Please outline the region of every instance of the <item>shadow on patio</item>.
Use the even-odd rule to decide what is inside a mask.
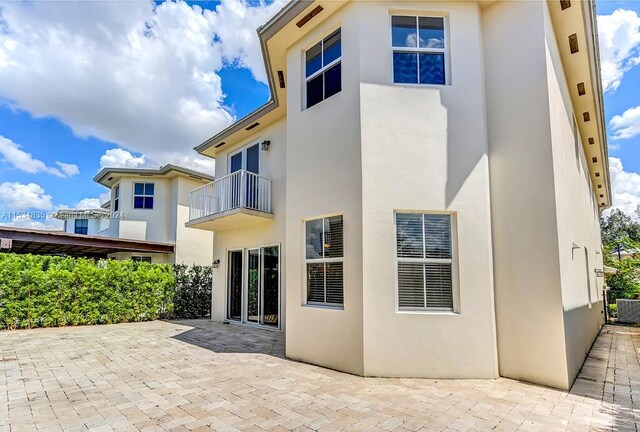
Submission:
[[[281,358],[285,358],[285,339],[282,331],[268,330],[246,325],[226,324],[216,322],[207,319],[191,320],[167,321],[181,326],[191,327],[185,331],[173,336],[174,339],[207,349],[217,353],[253,353],[270,355]]]

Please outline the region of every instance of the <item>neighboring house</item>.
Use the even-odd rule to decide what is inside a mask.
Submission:
[[[64,221],[63,231],[67,233],[89,235],[96,235],[101,231],[109,227],[110,210],[103,208],[99,209],[65,209],[56,211],[53,215],[53,217]]]
[[[468,378],[508,377],[569,389],[602,325],[602,256],[598,215],[611,201],[593,1],[366,2],[294,0],[259,30],[272,96],[268,103],[196,148],[199,153],[216,159],[216,181],[192,192],[189,227],[216,232],[213,258],[221,263],[214,275],[213,318],[285,330],[287,357],[361,375],[399,377]]]
[[[212,181],[213,177],[169,164],[158,169],[105,168],[94,177],[95,181],[111,190],[111,199],[99,209],[91,210],[65,210],[57,212],[57,218],[65,218],[66,232],[157,243],[166,243],[175,245],[175,253],[155,253],[119,252],[111,254],[108,257],[160,263],[211,265],[213,254],[213,234],[185,227],[185,223],[189,220],[189,207],[190,191]],[[100,225],[90,215],[101,216]],[[102,219],[105,211],[109,219]]]

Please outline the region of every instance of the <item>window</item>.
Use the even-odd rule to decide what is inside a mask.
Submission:
[[[132,261],[137,262],[151,263],[151,257],[147,256],[132,256],[131,259]]]
[[[119,203],[120,189],[119,185],[114,188],[114,212],[118,212],[119,210]]]
[[[306,221],[306,265],[307,287],[307,304],[314,304],[334,306],[343,306],[343,217],[342,215]]]
[[[134,209],[153,209],[154,183],[134,183]]]
[[[75,219],[75,225],[74,230],[75,234],[82,234],[84,235],[88,234],[88,219]]]
[[[441,85],[446,84],[446,57],[445,19],[441,17],[392,16],[393,77],[394,83],[432,84]]]
[[[453,310],[453,268],[452,235],[452,218],[449,214],[396,213],[396,220],[398,299],[399,309],[448,310]]]
[[[305,56],[306,98],[306,107],[309,108],[341,91],[341,30],[339,29],[306,51]]]

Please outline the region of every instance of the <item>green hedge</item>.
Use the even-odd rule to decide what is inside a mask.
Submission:
[[[116,260],[96,260],[79,258],[8,254],[0,254],[0,329],[7,329],[145,321],[161,318],[202,318],[210,316],[211,294],[211,268],[198,266],[190,267],[153,264]],[[189,303],[195,301],[199,304]]]

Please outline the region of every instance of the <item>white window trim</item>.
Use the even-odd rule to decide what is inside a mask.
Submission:
[[[306,48],[302,52],[302,71],[304,79],[303,86],[303,111],[313,107],[307,107],[307,83],[339,63],[341,63],[342,55],[342,27],[338,26],[330,31],[318,41]],[[306,52],[319,43],[321,44],[321,54],[323,64],[324,62],[324,40],[338,30],[340,30],[340,42],[341,46],[340,57],[339,57],[328,64],[323,66],[317,71],[312,74],[308,77],[306,75]],[[326,100],[325,93],[325,85],[324,80],[322,80],[323,86],[323,100],[314,105],[314,106]],[[342,85],[342,71],[340,77]]]
[[[156,187],[155,182],[135,181],[132,184],[132,195],[131,208],[134,210],[154,210],[156,203],[155,197]],[[149,197],[154,198],[153,208],[142,207],[138,208],[135,207],[135,197],[144,197],[142,198]],[[142,185],[150,184],[154,184],[154,195],[145,195],[143,186],[143,194],[135,194],[135,184],[144,184]],[[143,203],[144,205],[144,198]]]
[[[391,84],[399,86],[414,86],[423,88],[428,87],[442,88],[451,85],[450,48],[449,18],[448,14],[425,12],[408,11],[404,12],[395,10],[389,16],[390,42],[390,62]],[[445,84],[417,83],[396,83],[394,77],[393,52],[418,53],[443,53],[445,66]],[[444,28],[444,48],[397,47],[393,46],[393,39],[392,35],[393,29],[392,18],[401,16],[410,17],[416,17],[416,31],[419,32],[419,18],[443,18]],[[420,76],[419,69],[419,63],[418,66],[418,81]]]
[[[120,198],[121,193],[120,182],[113,187],[113,199],[111,205],[112,203],[113,208],[112,213],[113,217],[117,217],[121,212],[120,201],[121,203]],[[118,204],[117,206],[118,208],[119,209],[115,210],[116,206],[116,200]]]
[[[302,274],[302,282],[301,286],[303,287],[302,298],[303,299],[302,306],[335,310],[344,310],[345,296],[344,269],[345,242],[344,221],[344,213],[333,213],[315,217],[306,218],[302,220],[302,247],[304,264]],[[339,258],[322,258],[306,259],[306,222],[323,219],[321,220],[337,216],[342,216],[343,220],[343,256]],[[343,262],[343,279],[342,283],[343,297],[343,304],[326,303],[326,279],[324,288],[325,302],[308,302],[307,269],[307,264],[316,263],[334,263],[337,262]],[[324,237],[324,222],[323,224],[323,239]]]
[[[393,214],[394,236],[394,277],[395,299],[395,312],[401,314],[457,315],[461,315],[461,311],[459,295],[459,269],[458,246],[457,223],[457,212],[417,210],[395,210]],[[444,308],[408,308],[399,306],[399,289],[398,262],[417,262],[424,263],[428,262],[437,263],[447,263],[451,262],[452,266],[451,274],[452,282],[452,309]],[[451,235],[452,259],[414,258],[398,258],[397,237],[397,231],[396,214],[408,214],[409,213],[428,215],[446,215],[450,216],[451,226]],[[425,240],[423,235],[423,249]]]

